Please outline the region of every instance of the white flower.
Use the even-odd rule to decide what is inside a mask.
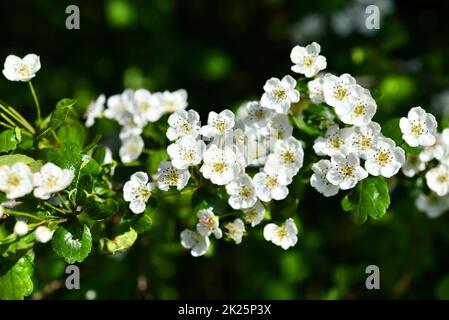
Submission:
[[[365,126],[355,127],[354,128],[347,141],[347,146],[353,151],[357,153],[361,159],[366,159],[370,151],[374,149],[377,144],[378,139],[381,134],[381,128],[379,124],[375,122],[372,122]]]
[[[280,200],[286,198],[289,192],[288,188],[286,186],[292,182],[292,177],[288,175],[286,171],[281,171],[277,168],[270,165],[271,164],[265,164],[263,171],[259,172],[253,177],[253,181],[256,188],[256,193],[259,199],[263,201]]]
[[[424,212],[430,218],[436,218],[440,216],[449,209],[449,196],[439,196],[433,193],[428,195],[420,194],[415,202],[416,205],[419,210]]]
[[[404,175],[408,177],[413,177],[418,173],[424,171],[426,168],[426,164],[420,160],[419,156],[418,156],[411,154],[407,154],[407,158],[406,161],[401,170]]]
[[[308,82],[307,84],[309,92],[309,98],[313,104],[320,104],[324,102],[324,98],[323,89],[324,77],[328,75],[320,75],[315,79]]]
[[[190,172],[186,169],[178,169],[174,167],[171,162],[166,161],[159,163],[158,170],[158,176],[157,180],[158,188],[164,191],[168,191],[170,187],[176,187],[178,191],[183,189],[187,184],[190,178]]]
[[[313,147],[314,150],[317,155],[325,155],[332,156],[338,153],[346,154],[348,151],[348,147],[347,142],[350,140],[348,139],[352,133],[352,129],[346,128],[341,129],[336,125],[331,125],[327,130],[325,137],[318,137],[315,141]]]
[[[142,138],[138,135],[129,135],[124,139],[122,140],[122,144],[119,150],[119,154],[120,158],[123,163],[128,163],[138,159],[142,152],[144,148],[144,142]]]
[[[14,229],[14,233],[19,236],[23,236],[27,234],[29,230],[29,228],[26,222],[20,220],[15,223]]]
[[[329,182],[326,176],[331,166],[331,162],[328,160],[321,160],[313,164],[312,169],[314,173],[310,179],[311,186],[321,193],[326,197],[330,197],[336,195],[339,191],[339,186],[334,185]]]
[[[130,126],[135,125],[133,115],[135,107],[134,104],[134,91],[130,89],[126,89],[123,93],[111,96],[107,100],[107,107],[104,112],[104,116],[109,119],[113,119],[117,121],[120,125],[125,126]]]
[[[371,175],[378,176],[380,175],[388,178],[398,173],[399,170],[405,162],[405,153],[403,149],[396,146],[395,142],[389,138],[383,137],[378,139],[377,143],[375,148],[369,151],[365,163],[365,168]]]
[[[23,163],[17,163],[11,166],[0,166],[0,191],[5,192],[7,199],[15,199],[23,196],[29,193],[33,190],[32,177],[31,171],[29,167]]]
[[[447,128],[442,131],[442,134],[437,133],[435,134],[436,142],[430,146],[424,147],[423,151],[419,155],[420,160],[424,162],[428,162],[434,159],[442,160],[446,156],[448,152],[449,142],[449,129]]]
[[[160,104],[164,112],[172,113],[180,110],[184,110],[187,106],[188,105],[187,100],[187,94],[186,90],[182,89],[173,92],[165,91],[161,94],[159,98],[160,100]]]
[[[209,113],[208,118],[207,125],[202,127],[200,133],[204,136],[209,138],[217,136],[221,136],[228,132],[234,127],[235,123],[235,115],[230,110],[226,109],[217,114],[216,112],[212,111]]]
[[[175,168],[182,169],[186,169],[190,166],[196,165],[200,163],[202,159],[202,155],[206,147],[205,143],[201,140],[197,140],[191,136],[185,136],[181,138],[176,142],[172,144],[167,147],[167,152],[171,159],[172,163]]]
[[[283,114],[276,114],[276,115],[272,117],[271,121],[269,122],[268,131],[268,139],[273,140],[273,145],[270,145],[270,147],[274,147],[274,144],[276,140],[282,140],[286,139],[291,136],[293,131],[293,127],[290,123],[287,115]]]
[[[200,117],[198,113],[194,110],[179,110],[169,116],[168,121],[169,127],[166,134],[168,139],[171,141],[177,140],[179,138],[186,136],[191,136],[196,139],[200,130]]]
[[[290,55],[291,60],[295,65],[291,67],[291,70],[296,73],[304,74],[308,78],[315,76],[318,72],[325,69],[327,65],[326,59],[323,55],[319,55],[321,48],[319,44],[315,42],[313,42],[305,47],[303,47],[298,45],[293,48]]]
[[[277,166],[279,170],[286,170],[288,174],[292,176],[296,175],[298,171],[303,165],[304,152],[301,144],[297,139],[292,136],[285,140],[278,140],[275,144],[274,153],[269,155],[267,161],[272,166]]]
[[[377,109],[377,105],[375,101],[368,90],[361,87],[362,86],[357,85],[354,91],[354,93],[350,98],[350,105],[338,108],[335,109],[337,114],[343,123],[358,126],[363,126],[369,124]]]
[[[403,134],[403,138],[407,144],[413,147],[422,146],[429,146],[433,145],[436,141],[436,136],[437,123],[435,118],[431,113],[426,113],[424,109],[418,106],[411,109],[408,113],[407,118],[403,117],[400,120],[400,128]]]
[[[253,126],[257,128],[262,128],[266,127],[273,114],[273,111],[267,108],[260,106],[259,102],[248,102],[246,105],[247,113],[246,118],[245,116],[244,121],[245,125],[249,126]]]
[[[199,220],[196,226],[196,229],[199,234],[205,237],[211,236],[209,235],[213,233],[216,239],[220,239],[222,236],[222,231],[219,227],[219,217],[215,216],[211,207],[206,209],[202,209],[198,211],[197,215]]]
[[[250,223],[251,227],[255,227],[257,225],[261,223],[264,218],[266,210],[263,204],[259,201],[257,201],[253,207],[246,209],[243,210],[243,219],[244,219],[246,223]]]
[[[339,77],[329,74],[323,79],[323,93],[326,103],[336,109],[337,114],[339,114],[341,109],[345,110],[351,106],[351,100],[355,92],[356,84],[356,80],[352,76],[348,74],[344,74]]]
[[[351,152],[346,157],[342,154],[336,154],[332,156],[331,161],[331,166],[326,176],[327,180],[334,185],[340,187],[340,189],[345,190],[352,188],[360,181],[366,178],[368,175],[367,171],[360,166],[360,161],[357,155]]]
[[[236,244],[240,244],[242,240],[243,235],[245,231],[245,227],[243,222],[241,219],[237,218],[232,222],[226,223],[225,227],[227,230],[226,234],[233,240],[234,240]]]
[[[35,74],[39,71],[41,67],[40,60],[39,56],[32,54],[28,54],[22,59],[14,55],[9,55],[5,60],[3,74],[8,80],[13,81],[21,81],[25,82],[30,80],[35,77]]]
[[[153,94],[145,89],[139,89],[134,92],[134,102],[135,106],[134,119],[136,123],[140,123],[145,124],[148,122],[155,122],[160,119],[164,112],[160,104],[160,94],[157,93]]]
[[[106,102],[106,98],[104,94],[101,94],[96,100],[91,102],[87,108],[86,113],[85,111],[84,117],[86,118],[86,122],[85,123],[86,127],[91,127],[95,124],[95,119],[99,117],[103,112],[105,103]]]
[[[37,198],[46,200],[49,199],[52,194],[64,190],[71,183],[74,177],[74,171],[70,169],[62,169],[53,163],[49,162],[42,166],[39,172],[33,174],[34,196]]]
[[[436,167],[427,171],[425,176],[428,187],[438,195],[443,196],[449,193],[449,170],[447,166],[441,164]]]
[[[255,205],[257,198],[255,188],[252,180],[250,176],[246,174],[241,174],[240,176],[226,185],[226,191],[230,196],[228,202],[231,207],[236,210],[249,208]]]
[[[291,103],[297,103],[300,99],[300,93],[295,89],[296,85],[296,80],[289,75],[285,75],[280,81],[278,78],[272,78],[267,81],[263,88],[265,92],[262,96],[260,104],[263,107],[274,110],[278,113],[287,114],[290,107]]]
[[[207,251],[210,245],[210,241],[209,238],[201,235],[197,232],[187,229],[182,231],[180,235],[181,239],[181,244],[185,249],[191,249],[191,256],[198,257],[204,255]]]
[[[148,181],[148,175],[144,172],[136,172],[131,176],[129,181],[126,182],[123,188],[124,198],[125,201],[130,202],[129,207],[133,213],[138,214],[144,212],[146,207],[146,203],[150,197],[153,187]]]
[[[298,230],[293,219],[289,217],[282,225],[278,226],[273,223],[267,224],[264,228],[263,235],[264,233],[264,237],[267,241],[271,241],[274,244],[281,247],[285,250],[296,245],[298,239],[297,238]]]
[[[36,241],[42,243],[46,243],[51,240],[53,235],[53,231],[48,228],[49,227],[43,226],[38,226],[35,230],[35,235]]]
[[[203,153],[203,164],[200,170],[203,175],[205,179],[210,179],[212,183],[219,185],[225,185],[232,181],[236,177],[240,170],[240,168],[236,160],[236,156],[234,152],[231,148],[227,148],[223,150],[218,148],[216,145],[212,145]]]

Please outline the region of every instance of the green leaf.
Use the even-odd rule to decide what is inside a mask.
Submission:
[[[129,231],[117,236],[112,240],[105,238],[101,238],[99,242],[100,244],[100,251],[104,253],[114,253],[125,250],[129,248],[133,245],[137,238],[137,233],[134,229],[130,228]]]
[[[167,154],[166,149],[161,149],[159,150],[152,150],[147,160],[147,168],[148,172],[152,173],[156,173],[159,165],[160,163],[161,162],[167,159]]]
[[[26,296],[30,295],[33,290],[33,283],[31,278],[34,272],[34,268],[33,257],[29,255],[25,255],[16,262],[12,268],[5,273],[0,275],[0,300],[22,300]]]
[[[368,214],[372,218],[377,220],[382,218],[385,214],[390,204],[390,198],[388,190],[388,186],[384,178],[380,177],[368,177],[358,183],[354,189],[342,199],[341,204],[343,210],[351,212],[351,217],[356,224],[363,224],[367,219]]]
[[[0,152],[5,152],[5,153],[13,150],[16,149],[17,145],[19,141],[17,139],[16,132],[11,129],[7,129],[9,130],[4,130],[0,135]]]
[[[72,122],[74,123],[67,123],[62,125],[57,131],[57,135],[62,143],[71,142],[76,144],[82,147],[84,143],[85,137],[85,129],[83,125],[81,123],[77,122]]]
[[[131,219],[131,225],[133,229],[134,229],[140,234],[147,232],[151,229],[152,225],[152,219],[150,215],[152,213],[157,209],[158,205],[158,203],[156,199],[151,197],[147,202],[145,211],[143,214],[135,215],[136,216]]]
[[[72,264],[76,262],[81,262],[86,259],[90,252],[92,247],[92,238],[90,230],[87,225],[83,225],[78,222],[70,222],[59,226],[54,233],[52,240],[53,251],[59,256],[64,258],[67,263]]]
[[[100,220],[108,218],[118,212],[119,208],[118,202],[110,198],[105,198],[107,199],[102,198],[95,194],[90,194],[84,190],[86,198],[86,203],[87,205],[86,212],[89,217],[95,220]]]
[[[36,161],[32,158],[22,154],[13,154],[11,155],[6,155],[0,156],[0,166],[2,165],[6,165],[11,166],[17,163],[31,164],[32,163]]]
[[[76,100],[66,98],[61,100],[57,103],[56,108],[51,114],[50,119],[48,126],[44,131],[39,134],[38,138],[44,136],[50,132],[59,128],[65,122],[67,117],[73,106],[76,102]]]
[[[301,110],[298,115],[292,115],[295,124],[299,130],[300,130],[311,136],[323,136],[329,126],[335,123],[336,117],[331,108],[325,105],[310,105],[302,109]]]

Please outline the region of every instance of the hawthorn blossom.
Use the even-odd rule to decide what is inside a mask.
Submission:
[[[366,178],[368,175],[367,171],[360,166],[360,161],[358,157],[355,153],[350,153],[346,156],[342,154],[334,154],[331,159],[331,166],[328,171],[326,175],[327,180],[334,185],[339,187],[340,189],[345,190],[352,188],[360,181]]]
[[[38,55],[32,54],[28,54],[23,58],[13,55],[9,55],[5,60],[4,65],[3,74],[8,80],[13,81],[19,81],[26,82],[30,80],[35,77],[36,73],[40,70],[41,66],[40,59]]]
[[[144,172],[139,171],[130,176],[130,180],[126,182],[123,188],[124,200],[130,202],[129,207],[133,213],[138,214],[144,212],[146,207],[146,203],[150,197],[153,186],[152,184],[148,182],[148,175]]]
[[[138,159],[142,152],[144,148],[144,142],[140,135],[130,135],[123,139],[122,140],[122,144],[119,150],[119,154],[120,158],[123,163],[129,163]]]
[[[376,147],[378,139],[382,136],[381,133],[381,128],[379,124],[375,122],[372,122],[364,126],[354,127],[347,141],[347,145],[350,149],[358,154],[361,159],[366,159],[370,151]]]
[[[158,169],[158,173],[157,184],[159,189],[164,191],[168,191],[170,187],[176,187],[178,191],[183,189],[187,184],[190,178],[190,172],[186,169],[178,169],[173,166],[171,162],[167,161],[164,161],[159,164]]]
[[[216,112],[212,111],[209,113],[208,118],[207,125],[202,127],[200,133],[204,136],[210,138],[223,135],[233,128],[235,124],[235,115],[230,110],[226,109],[217,114]]]
[[[348,151],[348,145],[347,143],[348,139],[353,132],[351,128],[346,128],[340,129],[337,125],[333,125],[328,127],[327,131],[324,137],[318,137],[315,141],[313,147],[314,150],[317,155],[325,155],[332,156],[338,153],[346,154]]]
[[[408,113],[407,118],[403,117],[400,120],[400,128],[403,134],[403,138],[407,144],[413,147],[422,146],[432,146],[436,141],[436,136],[437,123],[435,118],[431,113],[426,113],[424,109],[418,106],[411,109]]]
[[[95,119],[102,115],[104,109],[105,101],[106,103],[106,98],[104,94],[101,94],[96,100],[91,102],[87,108],[86,113],[85,111],[84,117],[86,120],[85,124],[88,128],[93,126],[95,122]]]
[[[210,234],[214,234],[216,239],[220,239],[222,236],[222,231],[219,227],[219,217],[215,216],[211,207],[210,208],[204,209],[199,210],[197,214],[199,220],[196,226],[196,229],[199,234],[206,237],[210,236]]]
[[[369,151],[365,163],[365,168],[371,175],[378,176],[383,176],[388,178],[398,173],[399,169],[404,165],[405,161],[405,153],[403,149],[396,146],[395,142],[389,138],[383,137],[378,139],[377,143],[375,148]]]
[[[298,171],[303,165],[304,152],[301,144],[297,139],[292,136],[285,140],[279,140],[275,143],[274,152],[268,156],[267,162],[268,162],[273,166],[277,166],[281,170],[286,170],[288,174],[292,176],[296,175]]]
[[[160,93],[151,93],[145,89],[139,89],[134,92],[134,99],[135,111],[134,116],[135,122],[145,124],[148,122],[155,122],[160,119],[164,112],[163,108],[161,107],[160,100]]]
[[[253,181],[255,185],[257,197],[262,201],[281,200],[287,197],[289,191],[287,187],[292,181],[292,177],[285,171],[281,171],[277,168],[270,165],[271,164],[266,164],[261,172],[257,173],[253,178]]]
[[[189,249],[193,257],[198,257],[204,255],[207,251],[210,245],[210,241],[209,238],[189,229],[187,229],[182,231],[180,235],[181,239],[181,244],[184,248]]]
[[[433,191],[439,196],[444,196],[449,193],[449,170],[447,166],[441,164],[436,167],[427,171],[425,176],[428,187]]]
[[[196,165],[200,163],[202,159],[202,155],[206,147],[205,143],[201,140],[197,140],[191,136],[185,136],[181,138],[176,142],[172,144],[167,147],[167,152],[171,159],[173,166],[178,169],[186,169],[190,166]]]
[[[298,230],[293,219],[289,217],[283,224],[279,226],[273,223],[267,224],[264,228],[263,235],[264,233],[264,237],[267,241],[271,241],[274,244],[281,247],[285,250],[296,245],[298,239],[297,238]]]
[[[345,110],[351,106],[353,95],[355,94],[356,86],[356,80],[349,74],[345,73],[339,77],[329,74],[323,79],[323,93],[325,101],[327,104],[335,108],[338,115],[339,114],[344,113]]]
[[[435,139],[436,139],[435,143],[430,146],[426,146],[420,153],[419,156],[420,160],[424,162],[428,162],[434,159],[443,160],[449,151],[449,128],[445,128],[441,134],[437,133],[435,135]]]
[[[249,102],[246,104],[247,114],[243,121],[246,126],[253,126],[257,128],[263,128],[267,125],[273,114],[272,110],[261,106],[259,102]]]
[[[429,195],[420,194],[415,201],[416,207],[421,211],[425,213],[428,217],[432,219],[437,218],[447,211],[449,210],[449,195],[443,196],[439,196],[434,193],[430,193]]]
[[[350,102],[349,106],[340,107],[335,109],[337,114],[343,123],[358,126],[363,126],[369,124],[375,113],[376,113],[377,107],[376,101],[373,99],[369,91],[361,86],[357,85],[354,90],[354,94],[350,98]]]
[[[245,231],[245,227],[243,222],[239,217],[232,222],[226,223],[225,227],[227,230],[226,234],[229,237],[237,244],[240,244],[242,240],[243,235]]]
[[[210,179],[213,184],[220,185],[225,185],[232,181],[236,177],[240,170],[240,168],[236,160],[236,156],[234,152],[231,148],[222,149],[218,148],[214,143],[204,152],[203,157],[203,165],[201,166],[200,171],[206,179]]]
[[[32,174],[30,168],[26,164],[22,163],[17,163],[10,166],[4,165],[0,167],[0,191],[5,192],[7,199],[14,199],[19,198],[28,194],[33,191]]]
[[[70,169],[62,169],[56,165],[50,162],[48,162],[42,166],[39,172],[33,174],[33,184],[35,188],[33,193],[36,198],[47,200],[53,194],[60,191],[64,190],[72,181],[74,177],[74,170]]]
[[[14,232],[18,237],[23,236],[27,234],[29,230],[29,228],[26,222],[20,220],[16,222],[14,226]]]
[[[177,140],[179,138],[186,136],[191,136],[196,139],[200,130],[200,117],[198,113],[194,110],[179,110],[169,116],[168,121],[169,127],[166,132],[167,138],[171,141]]]
[[[255,205],[257,198],[254,184],[250,176],[246,174],[241,174],[241,175],[226,185],[226,190],[229,196],[228,202],[231,207],[236,210],[249,208]]]
[[[263,204],[258,200],[257,200],[255,204],[255,205],[250,208],[246,209],[243,210],[243,218],[245,222],[251,224],[251,227],[255,227],[257,225],[261,223],[264,218],[266,210]]]
[[[160,106],[164,112],[168,113],[172,113],[180,110],[184,110],[188,105],[187,100],[187,94],[186,90],[182,89],[180,89],[173,92],[166,91],[162,92],[159,96]]]
[[[277,114],[272,117],[269,123],[268,128],[268,134],[266,138],[272,140],[273,143],[272,148],[276,140],[283,140],[288,138],[292,135],[293,127],[290,123],[287,115],[283,114]]]
[[[134,91],[130,89],[126,89],[123,93],[114,95],[109,97],[106,102],[107,106],[104,112],[104,116],[109,119],[113,119],[117,121],[122,126],[128,125],[129,126],[135,124],[133,116],[134,110]]]
[[[316,79],[312,80],[307,83],[309,94],[309,98],[313,104],[320,104],[324,102],[325,101],[324,96],[323,89],[324,77],[328,75],[327,74],[325,75],[319,75]]]
[[[331,161],[323,159],[312,165],[313,174],[310,179],[311,186],[321,193],[326,197],[330,197],[336,195],[339,191],[339,186],[334,185],[330,183],[326,176],[328,172],[331,167]]]
[[[303,47],[298,45],[293,48],[290,55],[291,60],[294,64],[291,68],[292,72],[303,74],[308,78],[315,76],[320,71],[325,69],[327,65],[326,59],[323,55],[319,55],[321,48],[319,44],[315,42],[313,42],[305,47]]]
[[[296,85],[296,80],[289,75],[285,75],[280,81],[278,78],[272,78],[267,81],[263,87],[265,92],[262,96],[260,103],[262,107],[266,108],[271,109],[278,113],[284,114],[288,113],[291,104],[299,102],[300,98],[300,93],[295,89]]]
[[[35,230],[35,237],[36,241],[42,243],[46,243],[52,239],[53,235],[53,231],[48,228],[49,227],[43,226],[38,226]]]
[[[419,156],[418,156],[411,154],[407,154],[407,158],[405,164],[402,166],[401,170],[404,175],[408,177],[413,177],[418,173],[424,171],[426,168],[426,163],[420,160]]]

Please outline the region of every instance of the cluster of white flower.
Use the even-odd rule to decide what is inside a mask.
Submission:
[[[122,143],[119,152],[120,158],[123,163],[128,163],[136,160],[141,154],[144,148],[144,142],[141,136],[143,129],[148,123],[157,121],[165,114],[185,109],[187,106],[187,92],[182,89],[172,92],[167,91],[151,93],[145,89],[132,90],[127,88],[123,93],[110,96],[107,100],[104,95],[101,95],[88,106],[85,115],[86,123],[87,128],[93,126],[96,118],[103,116],[116,121],[122,126],[119,137]]]
[[[0,191],[5,192],[7,199],[14,199],[22,197],[30,193],[34,190],[33,194],[37,198],[47,200],[55,193],[64,190],[72,181],[74,177],[74,171],[70,169],[62,169],[50,162],[43,165],[38,172],[33,173],[28,165],[19,162],[10,166],[4,165],[0,167]]]
[[[396,146],[393,140],[382,135],[380,125],[372,121],[378,106],[368,90],[359,85],[351,75],[347,74],[336,76],[328,73],[324,74],[316,74],[326,66],[325,59],[298,59],[296,56],[298,52],[314,52],[314,56],[318,56],[320,49],[319,45],[313,44],[303,48],[296,46],[292,52],[292,61],[295,65],[293,70],[302,73],[308,77],[312,75],[317,77],[308,82],[309,99],[315,104],[325,103],[334,108],[336,114],[342,123],[351,127],[341,127],[335,125],[329,126],[324,137],[318,137],[315,141],[313,147],[316,154],[322,156],[329,156],[330,160],[320,160],[312,166],[313,173],[310,180],[312,186],[326,197],[334,196],[340,190],[346,190],[352,188],[361,180],[365,179],[369,175],[391,177],[397,173],[405,161],[405,153],[403,149]],[[300,60],[302,65],[297,67]],[[360,163],[364,159],[364,166]],[[309,67],[304,69],[303,65]]]

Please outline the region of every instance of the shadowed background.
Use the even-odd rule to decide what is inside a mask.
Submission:
[[[107,0],[103,1],[4,1],[0,5],[1,61],[9,54],[24,55],[32,52],[41,56],[42,69],[33,81],[46,115],[61,97],[72,97],[78,100],[77,109],[82,110],[102,92],[108,96],[130,88],[145,87],[151,91],[187,89],[189,106],[199,111],[204,118],[210,110],[234,109],[244,101],[261,97],[266,79],[291,74],[290,50],[296,44],[304,45],[314,41],[319,42],[328,61],[328,71],[338,73],[348,72],[357,77],[379,97],[379,108],[374,120],[381,123],[387,119],[405,114],[410,107],[420,105],[435,112],[442,125],[447,124],[446,116],[449,105],[438,105],[437,95],[449,88],[449,52],[447,15],[439,1],[413,2],[378,1],[382,11],[381,30],[368,34],[358,25],[342,31],[348,19],[343,10],[360,1],[185,1],[162,0],[156,1]],[[431,221],[413,205],[416,194],[406,194],[401,186],[394,190],[391,209],[383,220],[356,226],[340,208],[339,197],[325,199],[313,190],[305,187],[297,214],[301,223],[299,245],[285,252],[262,239],[261,229],[238,246],[230,242],[216,241],[211,255],[196,259],[180,249],[179,230],[184,227],[185,217],[193,215],[184,199],[172,199],[172,205],[158,211],[153,230],[125,254],[110,256],[92,255],[81,266],[81,289],[76,291],[59,289],[66,264],[43,245],[36,246],[36,297],[85,299],[95,292],[96,298],[264,298],[268,299],[337,298],[449,298],[449,230],[448,215]],[[0,97],[32,119],[34,112],[33,102],[25,84],[8,82],[3,76],[0,80]],[[371,264],[379,265],[381,272],[381,291],[368,291],[365,287],[365,267]],[[78,4],[81,14],[81,30],[67,30],[65,9],[68,4]],[[183,207],[174,213],[173,206]]]

